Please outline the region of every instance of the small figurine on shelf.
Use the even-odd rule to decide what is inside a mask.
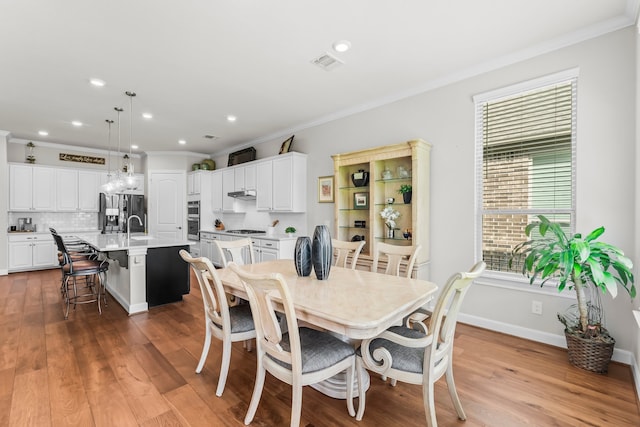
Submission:
[[[408,240],[411,240],[412,236],[411,229],[405,229],[403,232],[403,237]]]

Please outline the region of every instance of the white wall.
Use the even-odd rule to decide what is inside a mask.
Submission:
[[[632,259],[636,259],[634,202],[635,156],[635,31],[626,29],[474,77],[375,109],[312,128],[295,132],[293,151],[309,153],[308,229],[332,219],[334,204],[317,204],[316,183],[318,176],[333,174],[332,154],[421,138],[433,143],[431,170],[431,279],[441,285],[453,272],[469,268],[474,262],[474,114],[473,95],[579,66],[578,101],[577,195],[577,231],[587,232],[601,225],[606,227],[605,240],[624,249]],[[564,310],[573,300],[569,292],[560,296],[536,294],[537,288],[519,291],[480,284],[470,290],[463,308],[467,320],[506,330],[531,331],[530,336],[560,344],[564,342],[561,325],[556,318],[556,312]],[[637,339],[631,312],[632,304],[625,293],[616,299],[604,298],[607,315],[607,325],[617,342],[616,348],[632,352],[635,348]],[[531,299],[543,301],[543,316],[531,315]],[[282,141],[271,141],[271,148]]]

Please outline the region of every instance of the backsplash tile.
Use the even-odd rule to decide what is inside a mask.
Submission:
[[[98,230],[98,213],[92,212],[35,212],[31,213],[19,212],[8,212],[8,226],[18,226],[18,218],[28,217],[32,218],[32,223],[36,225],[36,232],[47,232],[50,227],[54,228],[61,231],[69,231]]]

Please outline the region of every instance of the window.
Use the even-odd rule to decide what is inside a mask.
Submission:
[[[561,222],[568,232],[572,232],[575,214],[575,162],[577,73],[573,71],[475,97],[476,109],[476,124],[477,217],[478,249],[489,270],[500,272],[512,272],[521,273],[523,267],[516,262],[509,270],[509,259],[514,246],[526,239],[524,232],[525,226],[536,219],[536,215],[542,214],[553,220]]]

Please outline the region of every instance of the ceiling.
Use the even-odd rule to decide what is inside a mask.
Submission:
[[[130,100],[123,92],[134,91],[132,141],[140,147],[133,152],[172,151],[219,154],[270,140],[285,139],[301,129],[371,108],[482,72],[634,24],[640,0],[411,0],[393,1],[371,0],[261,0],[136,0],[66,0],[62,3],[48,0],[5,0],[0,8],[2,19],[0,32],[0,130],[10,131],[12,138],[105,149],[109,147],[106,119],[114,120],[112,148],[118,145],[116,106],[125,109],[121,116],[121,144],[125,151],[129,149]],[[311,61],[327,52],[344,63],[326,72]],[[331,46],[337,40],[350,40],[351,50],[337,54]],[[91,86],[89,79],[98,78],[107,83],[103,87]],[[153,113],[153,119],[142,119],[143,111]],[[226,115],[238,116],[235,123],[227,122]],[[78,128],[71,124],[74,119],[84,124]],[[38,130],[47,130],[49,136],[39,136]]]

